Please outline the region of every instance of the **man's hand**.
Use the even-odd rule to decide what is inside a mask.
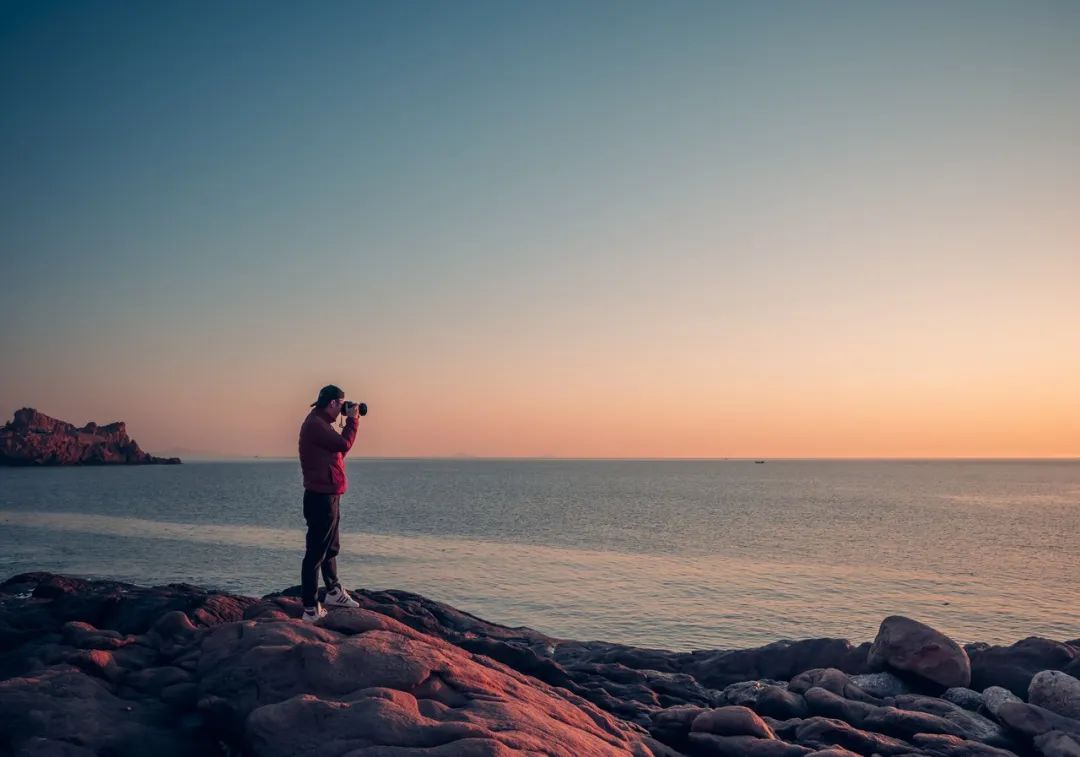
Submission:
[[[359,403],[354,403],[349,405],[347,409],[347,418],[357,419],[359,416]]]

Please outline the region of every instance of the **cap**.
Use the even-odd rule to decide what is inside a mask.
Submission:
[[[320,391],[317,400],[310,407],[323,406],[336,399],[341,399],[345,397],[345,391],[334,385],[326,385]]]

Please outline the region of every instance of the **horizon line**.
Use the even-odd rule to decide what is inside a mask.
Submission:
[[[429,455],[373,456],[369,455],[349,456],[353,460],[444,460],[513,461],[632,461],[650,462],[677,461],[706,462],[781,461],[1047,461],[1080,462],[1080,455],[1022,456],[797,456],[781,457],[759,456],[706,457],[598,456],[496,456],[460,454],[456,455]],[[189,456],[190,460],[298,460],[297,455],[240,455],[210,454]]]

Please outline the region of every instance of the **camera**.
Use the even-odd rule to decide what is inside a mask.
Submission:
[[[358,406],[358,411],[360,416],[366,416],[367,412],[367,407],[366,403],[360,402],[360,403],[345,401],[342,406],[340,415],[344,416],[348,414],[352,408]]]

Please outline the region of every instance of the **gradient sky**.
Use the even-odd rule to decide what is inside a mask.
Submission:
[[[198,3],[0,3],[0,414],[28,405],[72,422],[126,420],[139,444],[155,453],[180,448],[240,455],[293,455],[298,426],[320,386],[333,381],[372,406],[353,454],[625,457],[1080,456],[1080,2],[627,2]]]

